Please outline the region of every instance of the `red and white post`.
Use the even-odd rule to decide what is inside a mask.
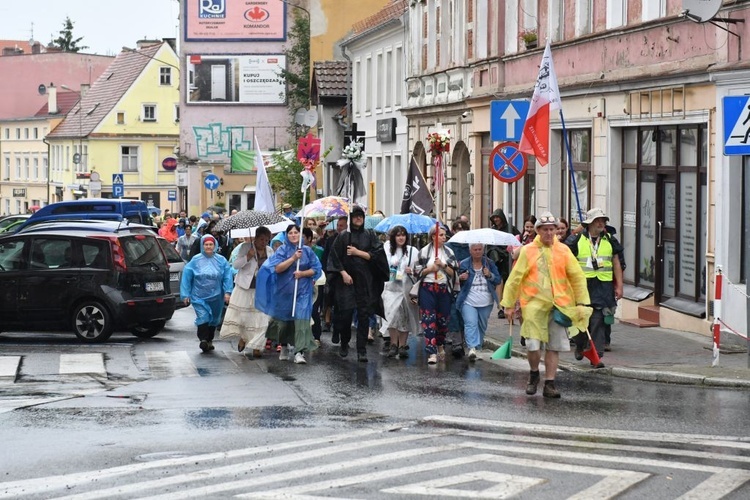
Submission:
[[[719,366],[721,325],[720,321],[721,315],[722,279],[721,266],[716,266],[715,283],[714,315],[713,328],[713,359],[712,366]]]

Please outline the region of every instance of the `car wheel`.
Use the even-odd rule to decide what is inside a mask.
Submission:
[[[161,320],[139,325],[131,329],[131,333],[135,336],[141,338],[149,338],[153,337],[159,333],[164,327],[167,321]]]
[[[72,319],[74,332],[78,338],[85,342],[90,343],[101,342],[106,340],[112,335],[113,327],[111,316],[107,309],[98,302],[93,301],[82,303],[75,308]]]

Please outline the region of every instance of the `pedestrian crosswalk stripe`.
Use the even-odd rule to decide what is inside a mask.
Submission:
[[[436,498],[476,498],[503,499],[518,495],[529,489],[545,482],[543,478],[534,478],[487,471],[478,471],[442,478],[438,483],[433,479],[403,486],[390,488],[383,490],[384,493],[389,493],[405,495],[425,495]],[[482,490],[449,488],[453,486],[472,483],[494,483],[493,485]]]
[[[146,351],[146,355],[151,373],[155,378],[190,377],[198,377],[199,374],[192,361],[186,351],[174,351],[170,352],[164,351]]]
[[[17,374],[18,368],[21,360],[21,356],[0,356],[0,382],[11,382],[15,381]]]
[[[288,442],[213,453],[138,463],[98,470],[46,477],[42,479],[37,478],[0,483],[0,498],[16,498],[22,495],[42,495],[46,497],[50,496],[49,492],[57,490],[65,490],[79,486],[100,483],[105,479],[125,476],[131,474],[137,475],[146,471],[163,468],[170,469],[180,466],[191,464],[212,463],[225,460],[229,460],[262,454],[269,455],[299,448],[305,448],[318,445],[327,445],[350,439],[360,439],[364,437],[381,433],[383,429],[367,429],[335,435],[330,435],[304,440]]]
[[[63,375],[94,375],[106,378],[107,374],[102,353],[78,353],[76,354],[61,354],[59,360],[59,373]]]

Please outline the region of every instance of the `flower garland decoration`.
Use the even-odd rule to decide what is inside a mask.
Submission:
[[[450,131],[442,133],[440,132],[433,132],[428,134],[426,139],[429,145],[429,149],[433,156],[450,152],[450,144],[451,138]]]
[[[351,161],[357,162],[362,160],[363,154],[363,144],[359,142],[351,142],[350,144],[343,148],[342,152],[343,156],[342,159],[346,158]]]

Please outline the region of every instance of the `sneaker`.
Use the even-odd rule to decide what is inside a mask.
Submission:
[[[389,358],[393,358],[397,357],[399,352],[399,348],[395,344],[391,344],[388,351],[388,354],[387,354]]]
[[[469,361],[473,362],[476,360],[477,356],[476,350],[475,348],[471,348],[469,351],[468,357]]]
[[[400,346],[398,349],[398,357],[401,359],[406,359],[409,357],[408,350],[408,346]]]
[[[285,346],[280,346],[280,351],[279,360],[284,361],[289,360],[290,357],[288,348]]]
[[[435,354],[430,354],[428,357],[427,362],[428,364],[432,364],[433,365],[437,363],[437,355]]]
[[[357,358],[358,362],[367,363],[368,361],[367,354],[363,352],[357,354]]]
[[[554,380],[546,381],[545,382],[543,390],[543,397],[548,398],[560,398],[561,396],[557,390],[554,385]]]
[[[202,340],[201,342],[200,340],[199,346],[203,353],[210,351],[209,350],[209,343],[208,341]]]
[[[527,384],[526,393],[528,395],[532,395],[536,394],[538,384],[540,380],[540,375],[539,371],[533,372],[530,371],[530,375],[529,380]]]
[[[295,354],[294,359],[294,363],[299,364],[306,364],[306,360],[304,354],[301,352],[299,352]]]
[[[349,349],[348,345],[341,345],[339,351],[339,353],[340,357],[345,358],[349,355],[348,354]]]

